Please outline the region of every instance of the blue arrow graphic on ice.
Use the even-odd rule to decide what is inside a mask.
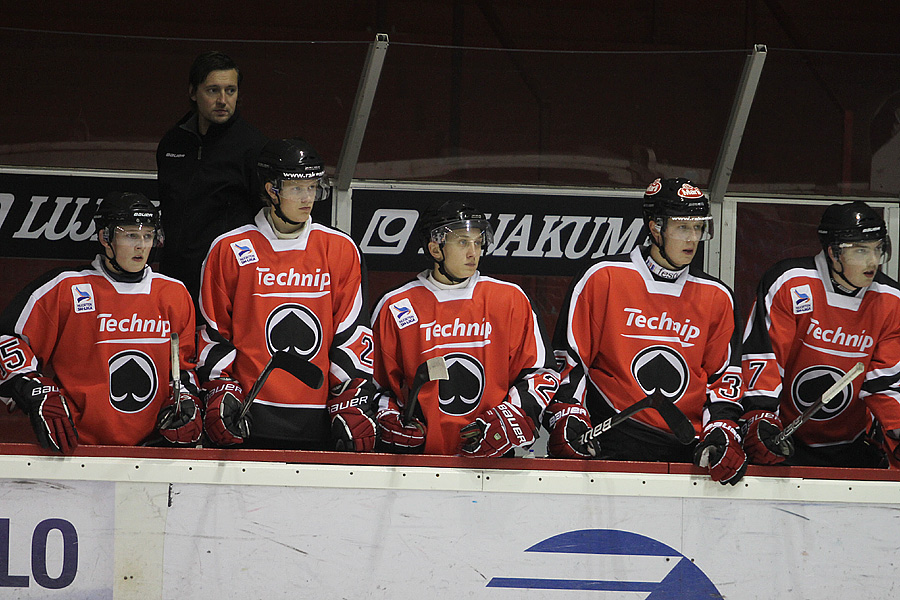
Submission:
[[[527,549],[526,552],[555,552],[559,553],[670,557],[680,559],[674,568],[659,582],[530,578],[493,577],[486,587],[532,589],[637,592],[650,592],[646,600],[689,600],[722,599],[721,595],[708,577],[689,559],[674,549],[652,538],[625,531],[592,529],[567,532],[547,539]]]

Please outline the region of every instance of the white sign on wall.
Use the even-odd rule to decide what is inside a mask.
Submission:
[[[896,506],[884,505],[773,502],[757,500],[390,490],[177,485],[167,519],[163,597],[183,600],[220,597],[311,598],[377,598],[418,600],[444,598],[552,598],[646,598],[652,600],[692,600],[723,597],[733,600],[785,597],[827,599],[867,597],[894,584]]]
[[[113,598],[114,513],[115,482],[0,480],[0,593],[0,597],[22,599],[109,600]]]

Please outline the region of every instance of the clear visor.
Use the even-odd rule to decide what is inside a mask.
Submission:
[[[313,179],[281,179],[277,181],[277,186],[272,189],[282,198],[288,200],[302,200],[311,199],[314,201],[322,201],[330,198],[331,187],[331,183],[327,175]]]
[[[841,261],[848,265],[867,266],[884,264],[890,257],[890,249],[889,244],[884,240],[879,241],[841,243],[836,246],[840,249],[840,255]]]
[[[474,244],[477,249],[486,251],[493,242],[493,230],[490,224],[484,220],[462,220],[435,228],[431,233],[431,240],[442,246],[446,244],[457,244],[462,247]]]
[[[107,229],[112,234],[108,236],[108,241],[115,240],[120,243],[123,243],[135,246],[150,247],[157,247],[162,246],[164,238],[162,230],[158,230],[155,226],[147,224],[134,224],[136,225],[112,226]]]
[[[682,241],[705,241],[713,238],[714,228],[713,221],[711,216],[670,216],[665,218],[665,221],[661,227],[658,221],[656,225],[658,231],[664,234],[667,238]]]

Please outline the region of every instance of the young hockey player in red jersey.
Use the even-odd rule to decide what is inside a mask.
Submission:
[[[491,243],[493,232],[483,213],[459,201],[446,201],[424,212],[418,225],[423,248],[433,267],[419,274],[414,280],[384,295],[374,310],[373,318],[376,343],[375,380],[382,394],[378,414],[381,440],[389,451],[472,456],[502,456],[533,444],[543,411],[558,387],[552,352],[530,300],[518,286],[482,275],[477,269],[481,257]],[[406,420],[410,392],[416,385],[416,374],[427,360],[443,357],[448,379],[428,382],[420,387],[413,418]]]
[[[634,249],[630,254],[607,257],[596,262],[573,281],[559,317],[554,343],[564,361],[560,391],[548,410],[551,433],[549,448],[554,456],[655,461],[692,462],[708,467],[712,479],[734,485],[743,475],[747,465],[736,421],[743,411],[739,402],[743,389],[740,365],[740,341],[732,291],[724,284],[693,265],[700,242],[713,236],[708,198],[686,178],[654,180],[644,195],[643,214],[651,245]],[[599,423],[653,393],[662,394],[690,419],[700,440],[698,444],[679,445],[656,410],[644,410],[599,436],[599,448],[581,443],[581,435],[594,423]]]
[[[360,251],[348,235],[312,221],[310,214],[314,201],[326,198],[330,192],[323,161],[310,145],[300,138],[267,142],[259,157],[258,172],[267,205],[256,215],[254,225],[239,227],[219,237],[213,244],[203,266],[200,306],[205,324],[201,329],[198,371],[206,391],[206,431],[214,443],[258,448],[372,450],[375,439],[374,405],[372,399],[372,337],[366,305],[365,278]],[[273,370],[243,418],[239,416],[246,394],[276,351],[286,351],[312,363],[325,374],[327,385],[315,390],[281,370]]]
[[[883,218],[863,201],[832,205],[825,210],[817,231],[823,248],[817,256],[783,260],[771,268],[761,279],[743,343],[743,368],[748,387],[744,397],[746,437],[744,446],[752,463],[773,464],[786,460],[787,464],[850,467],[884,467],[885,456],[880,447],[878,425],[884,428],[889,446],[895,447],[900,425],[900,285],[879,270],[890,253],[890,242]],[[795,432],[791,444],[776,446],[771,439],[812,404],[858,362],[862,362],[866,370]]]
[[[31,284],[8,306],[0,321],[0,399],[14,403],[28,415],[41,445],[68,455],[80,444],[137,445],[157,432],[172,443],[195,443],[201,438],[202,420],[192,362],[195,324],[192,300],[182,282],[154,273],[147,264],[152,248],[162,242],[158,209],[142,194],[113,192],[102,201],[94,218],[102,252],[88,267],[52,271]],[[170,333],[180,335],[180,397],[176,400],[170,387]]]

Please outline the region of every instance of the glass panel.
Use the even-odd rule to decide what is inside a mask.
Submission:
[[[391,44],[387,56],[355,177],[439,181],[643,187],[657,176],[687,175],[705,186],[719,150],[746,52],[651,53],[539,52]]]
[[[770,49],[767,57],[731,181],[730,191],[754,190],[781,193],[804,193],[896,196],[900,191],[900,146],[898,110],[900,106],[900,55],[886,55],[810,52]]]
[[[244,117],[269,137],[304,136],[314,144],[329,164],[336,165],[369,42],[340,43],[318,42],[274,43],[185,41],[117,36],[24,32],[0,29],[0,45],[4,62],[2,85],[4,108],[0,113],[0,164],[156,171],[155,152],[159,139],[190,109],[188,94],[188,71],[196,55],[216,48],[232,56],[243,74],[239,103]]]

